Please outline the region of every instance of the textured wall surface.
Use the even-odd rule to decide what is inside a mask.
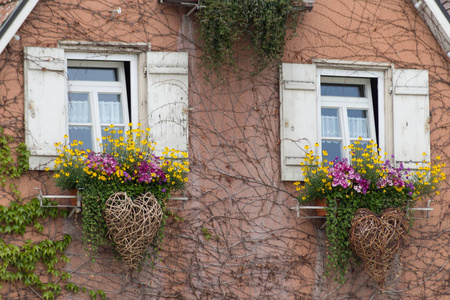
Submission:
[[[189,96],[190,156],[191,170],[186,196],[190,199],[183,205],[175,201],[169,203],[185,221],[181,222],[169,221],[159,262],[153,270],[145,262],[141,272],[129,275],[124,264],[117,261],[109,249],[102,249],[94,261],[87,255],[81,242],[80,215],[46,224],[45,236],[56,237],[68,232],[74,238],[66,254],[72,261],[61,267],[72,274],[72,281],[90,289],[103,289],[110,299],[446,299],[450,298],[449,229],[449,182],[443,182],[439,196],[433,196],[431,219],[415,221],[410,233],[409,242],[397,260],[396,273],[384,291],[379,291],[375,282],[364,273],[363,266],[353,264],[345,284],[338,284],[325,275],[326,238],[319,221],[298,218],[291,208],[296,204],[294,187],[291,182],[280,182],[279,62],[270,66],[256,77],[252,77],[251,50],[237,46],[238,62],[244,69],[240,74],[226,73],[223,82],[212,85],[206,81],[200,64],[201,46],[197,33],[198,23],[194,13],[186,17],[187,8],[160,4],[156,1],[128,0],[41,0],[19,31],[20,41],[13,40],[0,56],[0,125],[19,142],[24,141],[23,46],[57,47],[57,41],[151,42],[152,51],[184,51],[189,53]],[[431,125],[431,158],[439,156],[450,166],[450,113],[450,63],[409,0],[317,0],[312,12],[306,14],[294,37],[288,41],[282,62],[311,63],[313,59],[336,59],[340,60],[393,63],[396,68],[429,69]],[[58,193],[48,172],[27,172],[17,183],[25,201],[37,195],[34,187],[40,187],[46,194]],[[4,299],[39,299],[33,290],[18,283],[4,284],[0,292]],[[20,200],[6,187],[0,190],[2,205]],[[89,295],[64,292],[59,299],[86,299]],[[21,237],[3,236],[5,240],[21,242]],[[202,228],[207,229],[213,238],[205,239]],[[123,12],[112,17],[111,11],[119,7]],[[42,238],[30,229],[29,237],[36,239]]]

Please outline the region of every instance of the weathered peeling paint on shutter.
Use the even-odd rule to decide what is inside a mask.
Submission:
[[[148,106],[148,124],[151,129],[150,133],[153,140],[157,142],[156,153],[159,154],[167,147],[173,149],[184,151],[188,151],[188,54],[183,52],[147,52],[147,60]]]
[[[303,179],[300,163],[304,160],[304,149],[307,145],[312,149],[315,143],[319,143],[318,132],[318,114],[316,72],[316,65],[290,64],[282,64],[280,84],[280,90],[281,108],[280,112],[281,158],[281,176],[283,181],[294,181]]]
[[[24,52],[24,59],[25,101],[24,108],[26,133],[25,138],[27,146],[31,153],[30,162],[30,169],[44,169],[55,158],[57,154],[55,146],[55,142],[62,142],[67,130],[66,82],[65,69],[64,50],[56,48],[25,47]]]
[[[393,107],[394,156],[397,162],[403,162],[405,166],[412,169],[417,168],[416,162],[420,164],[423,160],[430,161],[430,129],[428,71],[426,70],[398,69],[394,70],[393,79],[394,92]],[[425,157],[422,153],[426,153]]]

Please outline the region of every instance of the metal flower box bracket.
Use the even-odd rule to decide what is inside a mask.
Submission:
[[[296,211],[297,215],[297,217],[302,218],[309,219],[322,218],[326,218],[326,216],[311,216],[309,215],[305,216],[301,216],[300,214],[300,210],[310,210],[323,209],[326,207],[322,206],[300,206],[297,201],[296,206],[289,208]],[[426,207],[410,207],[407,204],[406,211],[410,212],[411,210],[412,212],[419,211],[425,211],[426,213],[426,217],[412,217],[412,219],[429,219],[430,215],[430,211],[433,211],[433,208],[431,207],[430,206],[433,199],[429,199],[426,204]]]
[[[81,211],[81,194],[77,192],[77,195],[43,195],[41,190],[38,188],[34,188],[34,189],[39,191],[39,193],[37,197],[40,203],[41,208],[42,207],[49,207],[68,208],[72,208],[71,212],[70,212],[68,217],[71,217],[76,211],[77,213]],[[44,198],[49,199],[77,199],[77,204],[75,205],[67,205],[63,204],[55,205],[43,205],[43,200]]]
[[[160,3],[165,4],[169,4],[180,5],[190,7],[192,7],[186,15],[187,16],[188,16],[194,12],[195,10],[200,8],[201,7],[200,4],[201,0],[159,0]]]

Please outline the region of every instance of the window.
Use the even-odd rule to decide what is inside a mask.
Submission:
[[[129,122],[129,115],[127,95],[126,80],[124,62],[108,62],[68,60],[67,75],[68,73],[68,111],[69,119],[68,129],[69,141],[76,140],[83,142],[83,148],[95,149],[98,152],[99,142],[105,134],[105,129],[112,123],[115,130],[125,132],[126,127]]]
[[[363,145],[371,140],[376,141],[379,147],[395,157],[396,162],[403,162],[406,167],[416,168],[416,164],[424,161],[423,152],[427,153],[425,159],[429,160],[430,145],[428,83],[428,72],[424,70],[405,70],[393,68],[390,64],[377,63],[331,61],[317,61],[313,64],[282,64],[280,84],[281,158],[281,180],[289,181],[302,180],[301,163],[303,161],[305,145],[313,149],[315,144],[320,144],[318,151],[327,150],[329,159],[349,157],[349,153],[344,152],[344,147],[361,137]]]
[[[30,169],[43,169],[51,164],[57,153],[54,144],[63,141],[63,135],[69,135],[70,140],[74,139],[83,141],[84,147],[100,151],[98,142],[105,133],[104,129],[112,123],[117,130],[125,130],[130,122],[134,124],[140,123],[151,128],[151,138],[158,143],[155,153],[160,154],[165,147],[174,148],[183,151],[188,151],[188,53],[170,52],[141,52],[142,45],[128,45],[123,49],[131,49],[127,54],[112,54],[118,45],[104,46],[96,46],[96,52],[82,52],[80,47],[75,49],[69,44],[70,51],[60,48],[25,47],[24,73],[25,83],[25,112],[26,144],[31,153],[30,160]],[[81,47],[90,47],[81,43]]]
[[[343,147],[352,143],[361,138],[361,143],[363,146],[367,144],[372,140],[376,141],[374,116],[373,109],[373,101],[371,91],[370,79],[337,77],[332,77],[322,76],[320,79],[320,118],[321,148],[328,153],[327,159],[348,157],[348,153],[344,152]]]

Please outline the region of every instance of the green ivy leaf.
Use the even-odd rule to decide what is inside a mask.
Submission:
[[[54,298],[54,293],[50,291],[45,291],[43,294],[43,299],[49,300],[53,300]]]

